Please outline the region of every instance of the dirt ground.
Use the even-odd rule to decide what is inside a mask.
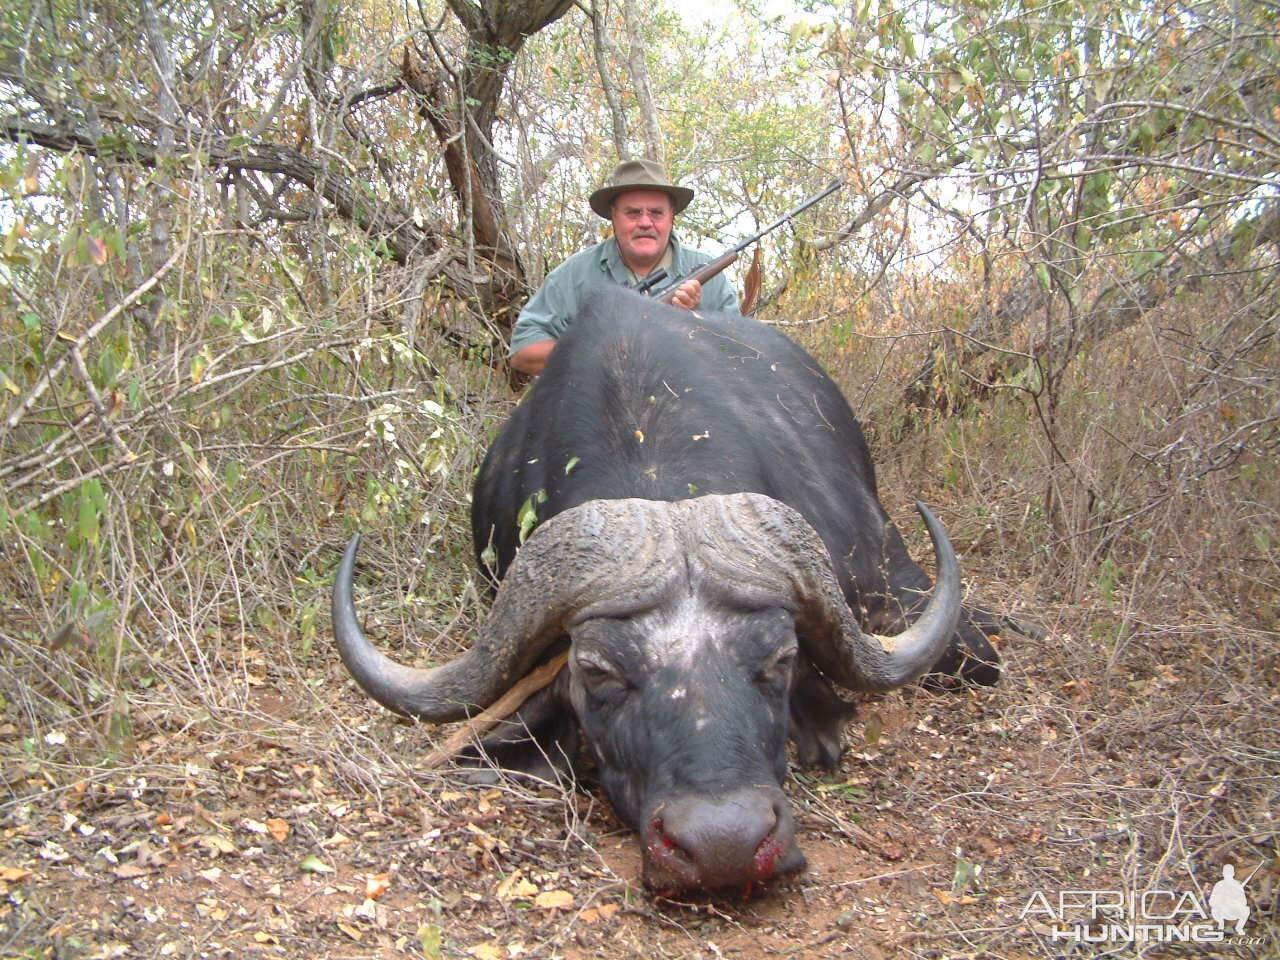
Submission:
[[[1123,651],[1087,635],[1096,611],[1064,610],[1045,620],[1045,639],[1005,638],[1006,680],[996,689],[939,695],[912,688],[866,704],[847,730],[849,749],[836,777],[793,776],[789,787],[810,869],[743,899],[654,900],[639,884],[639,848],[592,784],[537,788],[510,782],[473,787],[458,772],[422,773],[436,730],[401,722],[371,706],[323,655],[310,660],[314,673],[281,666],[260,650],[247,647],[226,682],[230,701],[225,712],[138,699],[131,761],[85,769],[29,756],[14,722],[1,727],[9,798],[0,811],[0,955],[19,957],[664,957],[982,957],[1133,956],[1280,957],[1276,859],[1280,659],[1272,635],[1203,625],[1139,627]],[[1252,913],[1243,939],[1212,944],[1091,944],[1053,938],[1049,906],[1063,890],[1188,891],[1203,905],[1226,862],[1244,879]]]

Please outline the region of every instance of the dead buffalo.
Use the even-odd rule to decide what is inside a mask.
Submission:
[[[386,659],[362,635],[350,595],[357,538],[348,546],[334,589],[333,620],[341,657],[363,690],[389,709],[433,722],[458,720],[488,705],[553,650],[569,646],[568,670],[526,703],[512,732],[486,744],[502,766],[537,771],[571,762],[584,738],[614,810],[643,837],[645,883],[658,892],[744,887],[804,867],[783,789],[788,737],[803,764],[831,767],[839,760],[842,728],[853,708],[834,691],[889,691],[932,671],[988,684],[999,677],[988,614],[961,608],[958,566],[942,526],[918,504],[934,544],[939,584],[925,603],[930,584],[878,501],[874,471],[860,426],[836,385],[804,350],[772,328],[748,318],[688,313],[618,289],[596,296],[558,344],[546,369],[494,441],[475,483],[472,516],[476,552],[501,584],[482,634],[467,654],[432,670],[411,669]],[[521,513],[536,509],[539,526],[521,547]]]

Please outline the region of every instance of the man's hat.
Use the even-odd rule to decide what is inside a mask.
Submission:
[[[619,164],[613,171],[608,184],[590,195],[589,202],[591,209],[604,219],[611,219],[611,203],[618,194],[633,190],[656,190],[664,192],[671,196],[675,213],[681,212],[693,198],[694,191],[671,182],[662,164],[648,160],[628,160]]]

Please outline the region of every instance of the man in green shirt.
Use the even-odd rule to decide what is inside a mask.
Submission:
[[[530,374],[540,374],[556,342],[572,322],[586,294],[600,285],[615,284],[634,286],[660,267],[672,278],[686,275],[714,258],[697,250],[681,245],[672,234],[674,217],[690,203],[694,191],[671,183],[663,167],[654,161],[632,160],[617,165],[607,185],[594,192],[588,200],[593,211],[613,223],[613,237],[577,253],[553,270],[519,315],[511,337],[510,362],[515,369]],[[673,304],[689,310],[702,306],[710,312],[738,312],[737,296],[722,273],[702,284],[690,279],[676,291]]]

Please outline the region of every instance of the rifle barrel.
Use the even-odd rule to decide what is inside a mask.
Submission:
[[[804,200],[791,210],[750,237],[742,241],[732,249],[739,252],[757,241],[761,238],[841,188],[844,183],[840,180],[835,180],[818,193]]]
[[[836,179],[820,192],[804,200],[794,208],[761,230],[728,249],[712,262],[725,261],[705,279],[718,273],[735,260],[742,251],[769,233],[841,188],[844,182]],[[675,290],[691,276],[695,276],[711,264],[710,263],[690,274],[672,279],[653,295],[657,299],[668,303]],[[644,292],[650,292],[653,287],[645,285]]]

